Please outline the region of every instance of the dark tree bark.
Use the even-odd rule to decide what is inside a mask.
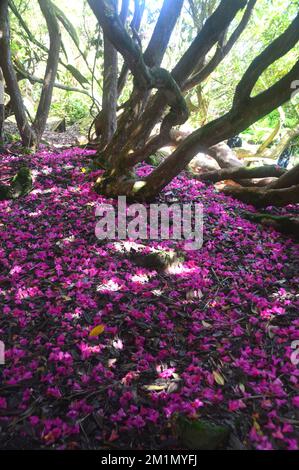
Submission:
[[[240,9],[246,5],[246,1],[241,1],[227,0],[221,2],[219,6],[212,15],[208,18],[203,27],[182,57],[174,68],[171,73],[173,77],[182,90],[184,87],[185,83],[193,72],[198,68],[198,64],[203,63],[207,54],[214,45],[220,41],[224,33]],[[133,123],[131,128],[127,131],[130,138],[130,148],[137,148],[138,156],[131,155],[127,157],[127,165],[130,165],[131,158],[134,160],[142,161],[138,147],[142,148],[149,137],[152,130],[162,116],[167,104],[166,94],[164,90],[159,90],[149,103],[143,114],[141,122]],[[159,138],[155,139],[156,148],[151,141],[149,148],[152,153],[168,141],[170,129],[174,126],[181,123],[174,120],[174,115],[170,111],[162,121]],[[149,156],[147,153],[144,158]]]
[[[123,26],[120,20],[112,1],[102,0],[89,0],[89,3],[97,18],[106,36],[120,53],[121,53],[129,68],[133,74],[136,88],[133,93],[132,99],[130,102],[130,108],[134,109],[140,102],[142,95],[152,88],[164,89],[170,109],[169,118],[178,124],[184,123],[188,117],[188,110],[184,99],[177,84],[171,75],[164,69],[157,67],[149,67],[144,60],[141,49],[131,38]],[[108,160],[109,166],[118,166],[122,172],[125,167],[121,154],[115,152]],[[158,33],[160,28],[154,31],[154,35]],[[162,58],[160,54],[159,60]]]
[[[106,146],[111,140],[117,128],[117,104],[118,92],[117,88],[118,82],[118,70],[117,51],[109,40],[104,35],[104,66],[103,87],[102,110],[103,119],[102,122],[102,133],[100,145],[100,148],[105,148]]]
[[[122,23],[124,25],[126,21],[128,15],[129,7],[129,0],[122,0],[120,15],[119,16]]]
[[[134,0],[134,4],[135,6],[133,18],[131,22],[130,27],[133,33],[133,39],[137,42],[138,33],[140,28],[143,15],[145,6],[145,0]],[[128,65],[124,61],[118,80],[118,96],[120,96],[126,83],[126,80],[128,75],[129,69]],[[122,22],[121,13],[120,18]]]
[[[275,84],[265,91],[252,98],[248,96],[246,100],[235,100],[234,104],[230,112],[191,134],[177,149],[173,154],[146,178],[146,183],[140,192],[143,197],[152,197],[156,194],[172,180],[174,176],[184,168],[196,154],[203,149],[211,146],[228,138],[233,135],[237,134],[290,99],[292,94],[292,90],[291,85],[298,75],[299,71],[299,60],[288,74],[287,74]],[[299,28],[294,32],[293,23],[298,24],[299,14],[283,35],[280,35],[285,39],[280,41],[285,51],[287,41],[289,45],[289,50],[293,47],[294,41],[294,33],[299,41]],[[264,71],[264,67],[260,68],[260,60],[254,60],[261,73]],[[273,48],[272,44],[265,49],[271,52]],[[252,83],[252,75],[250,74],[250,83]],[[245,87],[244,77],[241,80]],[[257,72],[255,73],[256,81],[258,78]],[[292,35],[289,34],[289,28],[292,32]],[[265,56],[265,51],[260,55]],[[244,76],[248,76],[247,71]]]
[[[211,17],[207,19],[202,29],[183,56],[168,78],[172,78],[176,84],[176,93],[170,93],[169,84],[161,83],[155,97],[151,98],[145,110],[141,115],[142,109],[139,105],[140,101],[139,96],[133,93],[133,98],[127,107],[134,112],[128,113],[124,112],[118,124],[118,130],[111,143],[107,148],[104,156],[101,156],[101,160],[108,160],[111,166],[120,165],[122,171],[129,171],[138,162],[148,157],[150,153],[156,150],[162,145],[169,140],[169,134],[172,127],[184,123],[188,115],[185,104],[179,89],[211,48],[218,42],[234,17],[241,8],[246,5],[246,0],[223,0]],[[113,25],[110,20],[110,33],[114,40],[114,44],[122,54],[135,78],[137,77],[136,87],[142,90],[141,78],[146,76],[148,69],[144,61],[140,50],[133,52],[134,60],[128,61],[127,55],[132,53],[131,44],[126,54],[124,50],[127,44],[121,35],[113,34]],[[163,120],[159,136],[148,143],[146,154],[143,154],[142,150],[153,128],[164,112],[167,102],[170,106],[170,110]],[[90,0],[90,4],[95,3],[100,22],[103,11],[103,2],[97,2]],[[143,64],[139,70],[139,63]],[[132,153],[132,149],[136,151],[136,154]],[[142,68],[143,73],[139,72]]]
[[[39,103],[34,121],[32,127],[28,123],[27,117],[20,90],[18,85],[18,81],[12,61],[10,47],[10,36],[8,10],[8,0],[1,0],[0,5],[0,31],[2,35],[0,33],[0,64],[2,68],[8,92],[10,96],[11,104],[17,123],[23,144],[27,147],[38,145],[45,129],[51,103],[53,90],[58,67],[59,56],[61,40],[59,26],[50,0],[39,0],[39,4],[46,21],[50,38],[50,46],[44,79]]]
[[[103,82],[102,113],[102,119],[101,123],[102,127],[102,132],[100,144],[100,148],[105,148],[112,138],[117,128],[117,109],[118,87],[118,64],[117,51],[105,34],[104,35],[104,67]],[[122,24],[124,24],[125,16],[124,10],[122,11],[120,17]],[[113,0],[115,10],[117,11],[118,7],[118,0]],[[124,2],[122,7],[126,8],[126,4]]]
[[[126,83],[129,70],[129,68],[126,62],[124,62],[119,76],[117,79],[117,94],[115,91],[115,83],[113,79],[111,82],[111,93],[109,87],[110,81],[106,81],[106,90],[103,89],[103,106],[106,110],[102,109],[95,119],[91,127],[95,126],[95,136],[92,141],[91,135],[91,131],[90,129],[89,136],[90,143],[98,145],[98,150],[101,151],[111,139],[103,138],[101,141],[101,137],[107,128],[107,122],[109,122],[109,117],[106,116],[110,109],[108,103],[106,107],[104,101],[107,94],[115,97],[115,103],[113,103],[113,115],[115,109],[115,121],[112,127],[115,130],[111,133],[114,135],[117,125],[116,113],[117,107],[117,99],[121,94]],[[133,33],[133,40],[136,42],[141,23],[142,17],[144,12],[145,0],[134,0],[135,8],[133,18],[131,22],[130,27]],[[116,61],[114,56],[117,52],[110,42],[110,48],[113,48],[113,56],[109,60],[109,53],[104,46],[104,57],[107,57],[108,67],[110,61],[115,63],[114,64],[111,75],[114,76],[116,71],[115,65]],[[123,25],[124,23],[126,7],[128,2],[125,0],[122,4],[122,9],[120,13],[120,20]],[[107,75],[106,66],[104,63],[104,77]],[[105,37],[105,43],[109,42]]]
[[[143,56],[145,62],[149,67],[160,66],[161,64],[172,33],[181,12],[184,0],[164,0],[162,8],[152,36]]]

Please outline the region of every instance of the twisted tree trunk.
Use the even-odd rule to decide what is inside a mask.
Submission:
[[[299,71],[299,60],[289,72],[268,89],[253,97],[251,95],[257,80],[268,67],[294,47],[299,39],[299,14],[285,31],[270,44],[253,61],[238,84],[232,106],[229,112],[193,132],[180,143],[174,152],[145,178],[141,181],[137,181],[132,170],[136,164],[142,161],[172,139],[172,128],[185,122],[189,114],[183,95],[184,88],[199,83],[206,77],[206,73],[214,70],[222,56],[228,52],[247,24],[252,10],[255,4],[254,0],[222,0],[217,8],[205,22],[190,46],[170,74],[159,66],[166,47],[160,29],[170,13],[170,4],[176,4],[172,24],[167,30],[169,36],[180,12],[179,3],[164,1],[163,6],[166,15],[161,14],[154,32],[161,42],[151,39],[148,47],[161,45],[161,49],[155,50],[150,54],[142,53],[140,45],[132,40],[123,25],[111,0],[88,0],[104,32],[117,50],[122,54],[124,60],[134,77],[134,87],[133,92],[118,122],[117,131],[101,156],[107,162],[105,174],[99,178],[95,186],[97,191],[113,197],[122,194],[135,199],[144,200],[151,200],[187,165],[198,152],[206,152],[211,147],[240,132],[290,99],[292,92],[291,84],[297,78]],[[226,41],[227,30],[238,11],[247,6],[241,21],[230,38]],[[218,45],[215,56],[209,64],[205,64],[205,58],[214,45]],[[162,119],[159,134],[149,138],[153,128]],[[283,191],[279,195],[281,202],[288,199]],[[153,88],[159,89],[154,96],[148,95]],[[289,196],[292,200],[297,197],[294,192]],[[263,188],[256,191],[263,195]],[[222,54],[218,51],[222,46]],[[235,163],[242,167],[242,163]]]

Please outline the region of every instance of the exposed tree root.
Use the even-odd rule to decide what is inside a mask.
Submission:
[[[241,187],[232,187],[228,186],[222,190],[227,195],[234,197],[246,203],[251,204],[258,208],[261,207],[266,207],[271,205],[278,206],[283,206],[299,202],[299,185],[295,185],[288,188],[278,189],[273,189],[254,187],[245,188]]]
[[[278,231],[285,234],[291,235],[295,238],[299,240],[299,217],[276,216],[269,214],[264,214],[260,213],[258,214],[254,214],[249,212],[245,212],[244,217],[250,220],[255,221],[264,225],[274,227]]]
[[[248,168],[244,167],[240,168],[224,168],[219,170],[206,173],[200,175],[196,178],[202,181],[208,181],[213,183],[225,180],[230,179],[237,182],[242,182],[243,179],[259,178],[274,177],[278,177],[282,176],[286,171],[274,165],[270,165],[268,166],[264,166],[253,168]]]

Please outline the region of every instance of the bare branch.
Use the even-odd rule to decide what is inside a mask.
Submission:
[[[199,72],[190,77],[185,84],[183,89],[186,91],[192,88],[203,81],[214,71],[224,58],[230,51],[239,38],[246,27],[249,21],[252,12],[257,0],[249,0],[248,4],[241,21],[226,43],[223,44],[219,43],[215,54],[208,64],[203,67]]]

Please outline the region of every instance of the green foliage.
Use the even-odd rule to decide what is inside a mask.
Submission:
[[[67,117],[66,118],[68,125],[74,124],[90,115],[88,103],[82,98],[75,97],[74,94],[67,92],[69,93],[65,93],[65,98],[57,101],[52,104],[52,108],[51,113],[52,115],[61,118]]]

